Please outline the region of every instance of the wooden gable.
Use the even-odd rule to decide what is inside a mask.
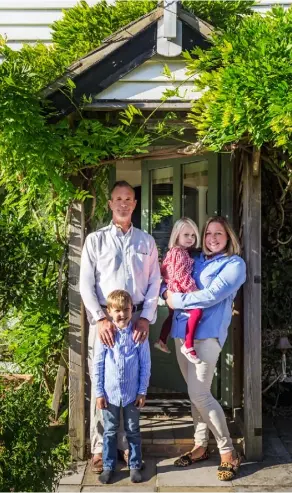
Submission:
[[[57,110],[56,120],[61,118],[73,112],[76,106],[80,104],[84,95],[91,98],[93,104],[100,100],[129,101],[159,101],[164,90],[168,87],[174,87],[181,82],[184,75],[183,60],[180,56],[174,60],[165,57],[157,56],[157,37],[158,21],[163,17],[163,8],[158,8],[122,29],[105,40],[103,44],[95,50],[73,64],[64,76],[50,85],[45,91],[46,98],[51,101]],[[206,49],[209,45],[209,38],[213,27],[181,9],[178,18],[182,26],[182,50],[189,50],[196,46]],[[76,87],[74,91],[74,101],[70,101],[62,90],[69,76],[74,82]],[[171,81],[163,75],[163,65],[170,63],[174,76],[178,78],[177,82]],[[192,90],[190,82],[186,87],[187,93],[184,100],[188,100],[198,97]]]

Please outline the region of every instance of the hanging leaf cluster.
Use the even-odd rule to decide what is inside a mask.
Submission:
[[[199,136],[214,150],[220,150],[224,144],[244,140],[258,147],[268,143],[291,153],[292,120],[291,116],[292,100],[291,83],[292,67],[291,63],[292,53],[292,9],[285,10],[280,7],[275,7],[264,16],[257,14],[244,17],[236,30],[228,27],[224,33],[216,33],[213,38],[213,44],[210,50],[204,51],[199,49],[185,55],[189,72],[198,74],[195,83],[203,96],[193,104],[190,120],[197,130]]]

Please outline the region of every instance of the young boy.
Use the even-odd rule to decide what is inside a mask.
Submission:
[[[114,347],[110,348],[105,345],[98,339],[95,350],[94,369],[94,377],[96,396],[96,407],[102,410],[104,422],[103,447],[103,471],[99,478],[103,484],[109,483],[114,473],[117,457],[117,436],[120,419],[120,408],[122,405],[124,425],[129,447],[129,463],[131,481],[135,483],[141,482],[142,478],[140,470],[142,465],[140,428],[139,423],[140,408],[144,406],[150,375],[151,362],[148,338],[142,344],[133,342],[133,329],[131,321],[133,306],[131,296],[124,290],[115,290],[107,297],[107,311],[117,329]]]

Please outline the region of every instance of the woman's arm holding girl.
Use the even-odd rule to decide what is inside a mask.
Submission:
[[[236,292],[245,281],[246,277],[246,266],[244,261],[239,256],[230,260],[213,280],[208,288],[184,294],[167,292],[167,296],[166,300],[169,307],[175,309],[190,309],[199,308],[204,309],[212,306],[222,301],[227,298],[232,294]]]

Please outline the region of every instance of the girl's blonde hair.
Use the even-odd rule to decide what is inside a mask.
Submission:
[[[169,248],[173,248],[174,246],[178,246],[178,238],[183,228],[183,227],[187,225],[193,229],[196,236],[196,238],[195,242],[193,246],[197,248],[199,247],[200,243],[200,234],[197,226],[193,220],[187,217],[182,217],[182,218],[176,221],[173,227],[168,245]]]
[[[227,219],[221,216],[213,216],[208,219],[203,229],[202,236],[202,249],[204,254],[207,255],[213,254],[206,248],[206,232],[208,228],[211,223],[217,223],[221,224],[224,228],[226,232],[228,239],[225,252],[228,256],[237,255],[241,255],[241,249],[239,241],[236,234],[234,230],[227,220]]]

